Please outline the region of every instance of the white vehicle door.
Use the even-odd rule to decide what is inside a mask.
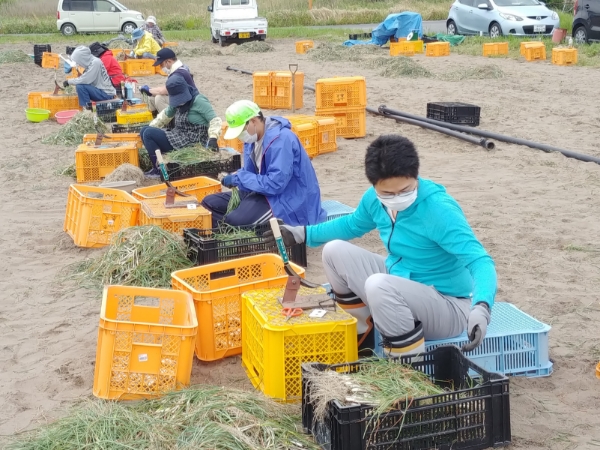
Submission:
[[[490,25],[494,18],[493,7],[489,1],[485,0],[474,0],[473,11],[473,26],[476,32],[483,31],[481,32],[488,33]],[[479,9],[479,4],[485,4],[488,9]]]
[[[120,12],[116,7],[116,6],[107,0],[94,0],[94,26],[97,31],[119,31],[120,21]]]
[[[94,23],[93,0],[65,0],[63,3],[63,9],[68,15],[70,23],[73,23],[78,31],[94,31]]]
[[[476,9],[476,5],[479,0],[460,0],[461,6],[461,19],[462,27],[466,33],[473,34],[479,34],[477,29],[474,11]]]

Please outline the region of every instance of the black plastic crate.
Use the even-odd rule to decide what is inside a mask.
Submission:
[[[42,45],[36,44],[35,43],[33,53],[34,51],[34,63],[39,66],[41,67],[43,55],[44,52],[51,52],[51,45],[49,44],[44,44]]]
[[[509,445],[511,441],[509,389],[509,379],[502,375],[488,372],[468,360],[456,346],[442,346],[413,359],[409,356],[393,359],[423,372],[437,385],[447,389],[447,393],[409,400],[399,400],[398,409],[382,415],[376,420],[372,420],[373,407],[363,405],[345,406],[336,401],[330,402],[326,420],[314,423],[312,406],[310,402],[310,385],[303,376],[302,420],[304,428],[312,434],[324,450],[421,450],[434,448],[440,450],[480,449]],[[315,363],[303,365],[303,375],[308,366],[321,371],[330,370],[346,373],[359,372],[363,361],[348,364],[328,365]]]
[[[96,113],[99,119],[101,119],[105,123],[109,123],[116,122],[116,114],[117,110],[121,109],[123,102],[122,98],[115,100],[109,100],[96,102]],[[92,105],[93,104],[89,103],[86,105],[86,109],[92,110]]]
[[[72,55],[73,51],[77,48],[73,46],[66,46],[66,48],[65,52],[68,56]]]
[[[148,126],[150,122],[145,123],[130,124],[112,124],[111,129],[112,133],[139,133],[144,126]]]
[[[475,105],[457,102],[431,102],[427,104],[427,118],[450,123],[463,125],[478,126],[480,122],[480,107]]]
[[[270,230],[269,224],[260,224],[262,225],[239,227],[245,230],[256,232],[256,238],[232,238],[227,240],[214,238],[215,233],[221,232],[220,228],[203,230],[194,228],[184,229],[184,240],[188,250],[188,258],[197,266],[230,260],[265,253],[278,253],[277,246],[268,244],[263,236],[266,231]],[[303,267],[307,267],[306,243],[300,243],[287,248],[288,255],[291,261]]]
[[[165,164],[170,181],[174,181],[189,178],[201,176],[207,176],[214,179],[217,179],[219,173],[224,172],[231,173],[241,168],[241,155],[232,149],[230,158],[202,162],[191,164],[181,165],[178,163],[172,162]]]
[[[372,37],[372,33],[362,33],[360,34],[350,34],[349,36],[349,40],[369,39],[373,38]]]

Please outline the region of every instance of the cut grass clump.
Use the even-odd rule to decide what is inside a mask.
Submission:
[[[239,45],[234,48],[233,51],[234,54],[241,53],[259,53],[270,52],[274,50],[274,47],[270,44],[266,42],[260,41],[252,41],[250,42],[246,42]]]
[[[459,70],[442,74],[439,78],[446,81],[478,80],[485,79],[494,79],[503,78],[505,75],[501,68],[494,64],[488,64],[476,67],[472,67],[464,70]]]
[[[164,154],[164,160],[168,163],[176,163],[182,166],[190,165],[209,161],[213,161],[221,159],[230,158],[231,154],[227,152],[216,152],[205,147],[197,143],[196,145],[172,151]]]
[[[370,44],[350,46],[345,46],[341,44],[321,43],[314,48],[307,51],[309,58],[315,61],[362,61],[365,55],[383,54],[388,50],[378,46]]]
[[[384,77],[393,78],[403,77],[412,78],[430,78],[435,76],[434,74],[417,62],[408,57],[381,57],[363,63],[365,67],[376,69],[380,69],[379,75]]]
[[[6,448],[14,450],[34,450],[47,449],[78,450],[83,448],[96,449],[148,449],[281,450],[316,450],[321,448],[297,428],[301,420],[297,407],[276,403],[259,393],[221,387],[199,385],[182,391],[168,393],[158,399],[124,403],[97,400],[84,402],[64,418],[18,437]]]
[[[55,175],[60,176],[65,176],[73,178],[76,178],[76,167],[74,163],[64,167],[60,167],[55,170]]]
[[[105,285],[121,285],[160,288],[171,288],[171,272],[191,267],[192,263],[187,257],[187,249],[181,237],[155,226],[138,226],[128,228],[121,231],[114,236],[110,246],[106,248],[102,254],[71,265],[66,268],[66,279],[77,282],[81,287],[90,288],[100,288]]]
[[[235,186],[231,188],[231,196],[229,200],[226,212],[226,215],[238,208],[241,202],[241,200],[238,187],[237,189]]]
[[[223,56],[222,52],[213,46],[201,44],[200,46],[189,48],[191,47],[182,47],[184,48],[174,47],[173,49],[177,56],[185,58],[187,57],[206,56]]]
[[[63,124],[58,132],[43,139],[41,143],[56,145],[75,146],[83,143],[83,138],[85,134],[101,133],[105,133],[107,129],[103,122],[99,119],[95,123],[95,115],[90,111],[83,111],[78,113],[68,122],[64,126]]]
[[[17,63],[32,62],[32,58],[24,52],[20,50],[6,50],[4,51],[0,51],[0,64],[9,63]]]

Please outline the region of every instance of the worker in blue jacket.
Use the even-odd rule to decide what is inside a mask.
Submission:
[[[225,111],[228,128],[224,136],[226,140],[238,138],[244,142],[244,167],[233,174],[228,174],[222,178],[222,184],[228,188],[238,187],[242,203],[227,215],[227,208],[232,192],[226,192],[210,195],[204,198],[202,205],[211,212],[214,227],[223,222],[235,226],[264,224],[274,216],[280,218],[290,225],[313,225],[326,220],[326,211],[321,207],[320,190],[315,172],[308,155],[297,137],[291,130],[290,122],[281,116],[264,117],[258,105],[250,101],[242,100],[234,103]]]
[[[358,319],[359,347],[373,345],[366,340],[373,326],[381,333],[385,349],[392,355],[424,352],[424,339],[435,340],[459,336],[466,328],[469,340],[464,349],[469,351],[480,345],[485,336],[496,292],[496,273],[494,263],[474,234],[456,200],[447,193],[444,187],[430,180],[419,177],[419,158],[413,143],[402,136],[389,135],[380,137],[370,144],[366,152],[365,165],[366,176],[373,186],[366,191],[354,213],[322,224],[304,227],[281,226],[285,245],[303,242],[312,247],[324,245],[322,256],[325,273],[339,305]],[[378,231],[387,252],[386,257],[365,250],[346,241],[360,237],[374,229]]]

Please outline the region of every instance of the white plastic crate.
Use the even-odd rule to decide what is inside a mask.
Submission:
[[[326,200],[322,201],[322,205],[323,209],[327,212],[327,221],[333,220],[343,216],[348,215],[354,212],[356,209],[349,206],[334,200]]]

